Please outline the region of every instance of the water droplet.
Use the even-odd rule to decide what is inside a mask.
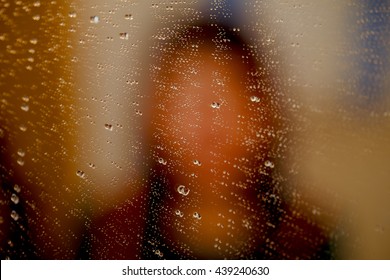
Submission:
[[[19,185],[15,184],[14,187],[14,191],[18,193],[20,193],[21,189],[21,187]]]
[[[167,163],[167,161],[162,158],[159,158],[158,161],[160,164],[166,165]]]
[[[312,212],[313,215],[320,215],[321,214],[319,210],[315,209],[313,209]]]
[[[30,39],[30,43],[34,45],[36,45],[38,43],[38,39],[34,38],[32,39]]]
[[[17,161],[17,162],[20,166],[24,166],[25,163],[23,159],[19,158]]]
[[[27,131],[27,127],[25,125],[21,125],[20,124],[19,129],[24,132]]]
[[[108,130],[112,131],[113,129],[113,125],[111,124],[105,124],[105,128]]]
[[[35,15],[31,18],[33,18],[33,20],[38,21],[40,20],[40,15]]]
[[[91,163],[89,163],[89,167],[93,168],[94,170],[96,168],[95,164]]]
[[[40,1],[35,1],[33,5],[35,7],[40,7],[41,5]]]
[[[24,103],[21,107],[21,111],[22,110],[26,112],[29,111],[29,105],[25,104]]]
[[[212,102],[211,107],[214,109],[219,109],[220,107],[220,103],[216,102]]]
[[[197,212],[194,212],[193,215],[194,218],[200,220],[201,219],[201,215]]]
[[[79,169],[76,173],[77,176],[81,178],[85,178],[85,172],[84,172],[80,170]]]
[[[183,185],[179,185],[177,188],[177,190],[181,195],[186,196],[189,194],[190,190]]]
[[[69,12],[69,14],[68,14],[70,18],[75,18],[77,15],[75,11],[71,11],[73,12]]]
[[[155,250],[155,254],[159,256],[159,257],[163,257],[163,253],[159,250]]]
[[[184,216],[183,212],[179,211],[181,210],[176,210],[175,213],[177,216],[182,217]]]
[[[129,37],[128,33],[124,32],[120,33],[119,32],[120,38],[120,39],[127,40],[129,39]]]
[[[195,160],[193,161],[194,165],[201,166],[201,162],[199,160]]]
[[[91,16],[90,18],[90,22],[96,24],[100,22],[100,20],[99,16]]]
[[[251,227],[252,229],[251,224],[248,220],[244,219],[242,222],[242,226],[248,229],[251,229]]]
[[[3,129],[0,128],[0,138],[3,138],[5,134]]]
[[[25,152],[21,149],[18,149],[17,153],[20,157],[24,157],[25,156]]]
[[[133,18],[132,14],[126,14],[125,17],[125,19],[129,20],[133,20]]]
[[[11,196],[11,200],[14,204],[18,204],[19,202],[19,198],[16,194],[12,194]]]
[[[24,102],[29,102],[30,98],[27,96],[23,96],[22,99]]]
[[[18,213],[14,210],[12,210],[11,213],[11,218],[15,220],[16,222],[19,218],[19,217]]]
[[[268,160],[266,160],[264,164],[265,164],[265,166],[270,168],[274,168],[274,163]]]
[[[252,102],[259,103],[260,102],[260,98],[256,96],[251,96],[250,99]]]

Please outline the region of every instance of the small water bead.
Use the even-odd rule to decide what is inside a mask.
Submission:
[[[38,39],[34,38],[32,39],[30,39],[30,43],[34,45],[36,45],[38,43]]]
[[[0,138],[3,138],[5,134],[3,129],[0,128]]]
[[[28,112],[29,109],[30,111],[30,107],[26,104],[22,104],[24,105],[20,106],[20,109],[22,109],[22,111]]]
[[[70,18],[76,18],[77,15],[75,11],[71,11],[73,12],[69,12],[69,14],[68,14]]]
[[[16,221],[20,218],[19,217],[18,213],[14,210],[12,210],[11,213],[11,218]]]
[[[178,193],[179,193],[184,196],[187,196],[190,192],[190,190],[183,185],[179,185],[177,188]]]
[[[19,202],[19,198],[16,194],[12,194],[11,196],[11,200],[14,204],[18,204]]]
[[[17,153],[20,157],[24,157],[25,156],[25,152],[21,149],[18,149]]]
[[[40,1],[35,1],[33,4],[34,7],[40,7],[41,5]]]
[[[113,129],[113,125],[111,124],[106,124],[104,125],[106,129],[112,131]]]
[[[133,20],[133,18],[132,14],[126,14],[125,17],[125,19],[129,20]]]
[[[212,102],[211,107],[214,109],[219,109],[221,105],[219,104],[221,103],[216,102]]]
[[[252,96],[251,95],[250,100],[255,103],[259,103],[260,102],[260,98],[256,96]]]
[[[124,40],[128,40],[129,38],[129,34],[125,32],[121,32],[123,33],[119,33],[120,39]]]
[[[193,161],[194,165],[201,166],[201,162],[199,160],[195,160]]]
[[[21,189],[21,187],[19,185],[15,184],[13,189],[14,189],[15,192],[20,193]]]
[[[27,96],[23,96],[22,99],[24,102],[29,102],[30,98]]]
[[[91,16],[90,18],[90,22],[94,24],[96,24],[100,22],[100,20],[99,16]]]
[[[79,169],[76,173],[77,176],[81,178],[85,178],[85,172],[84,172],[80,170]]]
[[[176,210],[175,213],[177,216],[182,217],[184,216],[184,213],[179,210]]]
[[[89,163],[89,167],[92,167],[90,168],[95,169],[96,168],[95,164],[91,163]]]
[[[17,160],[18,165],[23,166],[24,166],[25,163],[24,160],[20,158],[20,159]]]
[[[40,20],[40,15],[35,15],[31,18],[33,18],[33,20],[38,21]]]
[[[163,253],[159,250],[155,250],[155,254],[160,257],[163,257]]]
[[[194,212],[193,215],[194,218],[200,220],[201,219],[201,215],[197,212]]]
[[[251,223],[247,220],[246,219],[242,221],[242,226],[248,229],[251,229],[252,228]]]
[[[24,125],[20,125],[19,128],[21,131],[26,132],[27,131],[27,127]]]
[[[265,166],[270,168],[274,168],[274,163],[268,160],[266,160],[264,164]]]
[[[162,158],[159,158],[158,161],[160,164],[165,165],[167,164],[167,161]]]

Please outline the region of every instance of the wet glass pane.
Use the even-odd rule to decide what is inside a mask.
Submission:
[[[1,0],[0,5],[0,185],[0,259],[390,259],[390,161],[390,100],[389,96],[390,44],[390,1],[255,1],[204,0],[116,1],[15,1]]]

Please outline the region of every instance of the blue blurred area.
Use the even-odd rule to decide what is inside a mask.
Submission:
[[[358,49],[355,59],[357,68],[357,81],[355,93],[363,97],[368,107],[374,106],[380,103],[385,93],[386,78],[389,72],[390,38],[390,0],[381,1],[361,0],[355,12],[354,19],[356,27],[352,26],[352,31],[355,27],[357,46],[353,47]]]
[[[213,0],[211,1],[203,1],[203,9],[209,16],[210,21],[228,26],[238,26],[242,22],[246,20],[243,17],[244,4],[249,1],[243,0],[244,1],[229,0]],[[250,3],[253,0],[249,0]]]

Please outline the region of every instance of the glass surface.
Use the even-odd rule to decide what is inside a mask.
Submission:
[[[17,1],[1,0],[0,6],[0,259],[390,259],[390,253],[390,82],[390,1],[307,1],[160,0],[156,1],[127,0],[115,1]]]

